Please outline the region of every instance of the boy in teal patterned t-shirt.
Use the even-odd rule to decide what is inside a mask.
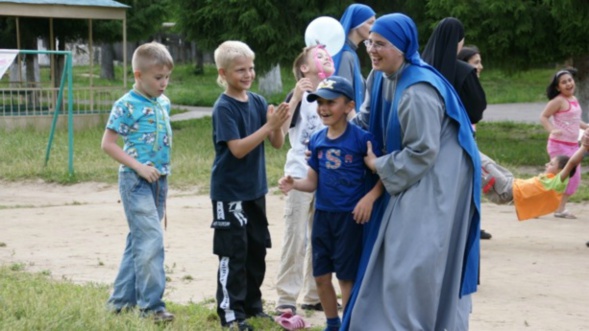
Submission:
[[[156,322],[173,321],[174,315],[166,311],[165,304],[162,300],[165,284],[163,233],[161,221],[165,214],[166,199],[168,188],[167,177],[170,173],[170,151],[172,143],[172,133],[170,125],[170,100],[162,94],[167,86],[174,65],[172,57],[164,46],[158,43],[153,42],[141,45],[135,50],[132,62],[135,81],[134,88],[114,103],[102,140],[102,149],[110,156],[121,164],[119,170],[119,189],[129,228],[125,249],[119,271],[114,283],[113,293],[108,301],[109,308],[117,313],[127,309],[138,307],[143,317],[151,316]],[[123,138],[124,146],[120,147],[117,143],[119,135]]]

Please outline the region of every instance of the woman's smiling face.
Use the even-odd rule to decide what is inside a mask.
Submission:
[[[404,55],[386,39],[376,32],[371,32],[366,42],[368,54],[370,55],[372,67],[375,70],[381,71],[389,75],[395,72],[400,68],[404,61]]]

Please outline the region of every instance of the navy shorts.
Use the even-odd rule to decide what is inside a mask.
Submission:
[[[357,272],[362,249],[362,241],[363,225],[355,223],[352,212],[330,212],[315,210],[312,232],[313,270],[313,276],[316,277],[335,272],[338,279],[354,281],[356,277]]]

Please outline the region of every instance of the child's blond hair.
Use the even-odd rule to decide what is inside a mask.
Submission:
[[[232,65],[234,61],[237,57],[244,57],[253,61],[255,58],[255,54],[248,45],[243,42],[239,41],[231,41],[226,41],[219,45],[217,49],[214,52],[214,58],[217,69],[229,69]],[[222,87],[226,87],[227,83],[219,74],[217,78],[217,83]]]
[[[304,65],[308,64],[308,57],[311,51],[317,47],[317,45],[314,45],[303,48],[302,52],[295,58],[292,69],[294,77],[297,82],[301,79],[305,77],[304,73],[300,69],[302,65]]]
[[[167,67],[171,71],[174,66],[174,62],[168,50],[164,45],[157,42],[150,42],[141,45],[134,51],[132,59],[132,67],[134,72],[143,72],[155,66]]]

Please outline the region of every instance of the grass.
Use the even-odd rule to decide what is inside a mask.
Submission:
[[[179,105],[202,106],[212,106],[223,89],[216,84],[217,72],[215,66],[210,64],[204,66],[204,73],[199,75],[195,74],[194,66],[190,65],[183,64],[175,66],[166,93],[173,103]],[[283,68],[282,72],[283,92],[275,95],[266,95],[268,102],[276,104],[283,101],[289,90],[294,87],[295,82],[292,74],[290,68]],[[93,86],[123,86],[123,70],[122,66],[115,66],[115,80],[108,80],[100,78],[100,68],[95,66],[93,69]],[[85,87],[90,85],[90,68],[87,66],[75,66],[73,71],[74,81],[74,87],[77,86]],[[50,81],[48,68],[42,68],[41,73],[41,81],[46,83]],[[133,83],[131,70],[129,67],[128,72],[128,87],[131,88]],[[259,79],[256,79],[252,87],[253,92],[259,93],[258,83]]]
[[[117,182],[117,163],[106,155],[100,148],[100,143],[103,132],[102,126],[75,132],[74,143],[74,176],[68,176],[68,155],[67,132],[59,129],[54,137],[53,146],[47,167],[43,167],[48,133],[27,129],[8,132],[0,130],[3,139],[0,139],[0,180],[17,181],[36,179],[63,184],[69,184],[88,181],[104,182],[113,184]],[[524,177],[532,176],[542,171],[548,157],[545,150],[547,136],[543,128],[539,125],[504,122],[483,122],[477,124],[477,141],[480,149],[492,158],[511,169],[519,176]],[[174,145],[172,153],[172,175],[169,180],[172,187],[179,188],[198,187],[201,194],[209,193],[210,171],[214,156],[212,141],[211,117],[171,123],[174,133]],[[275,186],[278,180],[282,176],[285,156],[289,147],[288,142],[279,151],[266,144],[266,163],[269,186]],[[577,193],[572,197],[572,201],[589,201],[589,185],[588,174],[584,174],[583,181]]]
[[[501,103],[532,102],[546,102],[545,89],[554,73],[554,69],[534,69],[524,72],[511,74],[504,71],[488,69],[484,71],[481,77],[481,83],[486,93],[488,103],[492,104]],[[205,66],[204,75],[194,76],[192,66],[182,65],[174,69],[169,87],[166,93],[175,105],[212,106],[222,89],[215,84],[217,74],[214,66],[210,65]],[[283,92],[275,95],[264,95],[270,103],[276,104],[284,100],[285,96],[296,85],[290,68],[281,68]],[[260,93],[256,79],[251,91]]]
[[[528,102],[547,102],[545,91],[555,71],[554,69],[536,69],[515,73],[508,73],[504,71],[491,69],[489,70],[485,69],[481,75],[481,83],[486,94],[488,104]]]
[[[0,330],[5,331],[29,330],[66,331],[91,330],[95,331],[126,330],[182,330],[207,331],[222,330],[212,301],[182,305],[167,302],[167,308],[176,314],[175,322],[164,325],[157,325],[145,318],[139,318],[137,310],[116,315],[108,312],[105,308],[105,304],[111,289],[105,285],[91,283],[83,285],[75,284],[67,280],[57,281],[51,279],[47,272],[29,273],[24,265],[16,264],[9,266],[0,266]],[[282,330],[277,324],[265,320],[253,319],[250,323],[258,330]]]
[[[486,93],[488,103],[545,102],[545,89],[550,79],[554,73],[554,69],[539,68],[515,73],[511,73],[496,69],[485,69],[481,76],[481,83]],[[217,72],[215,66],[210,64],[204,66],[204,73],[200,75],[195,74],[194,65],[180,64],[174,68],[166,94],[176,105],[207,106],[212,106],[222,90],[216,83]],[[275,104],[283,101],[286,94],[294,87],[295,83],[290,67],[281,67],[283,91],[275,95],[265,95],[269,102]],[[115,66],[115,80],[108,80],[99,78],[101,68],[96,65],[93,69],[93,86],[123,86],[123,66]],[[88,66],[75,66],[73,74],[74,78],[74,86],[90,86],[90,71]],[[41,68],[41,82],[49,83],[49,72],[47,68]],[[259,93],[258,84],[260,73],[252,87],[252,91]],[[131,69],[128,67],[128,80],[129,88],[133,83]],[[7,77],[1,80],[6,81]]]
[[[33,129],[16,130],[8,132],[0,130],[3,139],[0,139],[0,179],[11,181],[37,179],[64,184],[89,181],[117,183],[117,163],[105,154],[100,147],[103,130],[102,126],[85,130],[76,131],[74,139],[74,176],[70,177],[67,172],[68,166],[68,139],[66,130],[56,130],[48,165],[44,166],[45,151],[49,135],[47,131],[37,131]],[[172,153],[173,167],[169,185],[179,188],[199,186],[202,194],[208,192],[210,172],[214,156],[212,141],[212,126],[210,116],[200,119],[172,123],[174,134],[174,145]],[[273,185],[281,176],[288,144],[279,151],[266,144],[266,154],[269,184]]]

